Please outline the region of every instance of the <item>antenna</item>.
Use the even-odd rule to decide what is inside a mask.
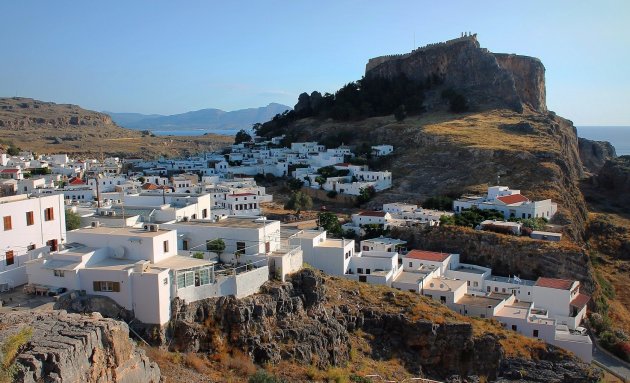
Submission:
[[[497,186],[500,186],[500,175],[497,175]]]

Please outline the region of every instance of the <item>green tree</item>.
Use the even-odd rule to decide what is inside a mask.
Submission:
[[[204,259],[204,256],[202,252],[195,252],[192,256],[193,258],[198,259]]]
[[[456,225],[455,217],[450,215],[442,215],[440,218],[440,225]]]
[[[216,253],[220,256],[226,248],[225,242],[221,238],[217,238],[217,239],[207,241],[206,244],[206,249],[209,251]]]
[[[359,194],[357,201],[359,204],[363,204],[371,200],[375,194],[375,190],[373,186],[368,186],[368,187],[360,189]]]
[[[299,179],[291,178],[293,179],[288,180],[287,182],[287,186],[290,190],[295,191],[297,191],[301,189],[304,184],[304,181]]]
[[[384,229],[383,225],[381,224],[365,224],[367,225],[362,225],[362,228],[365,232],[364,238],[368,239],[372,238],[376,238],[381,236],[385,236],[389,235],[389,229]]]
[[[236,134],[235,139],[235,144],[238,144],[246,142],[250,142],[252,139],[251,135],[247,133],[244,129],[242,129]]]
[[[448,211],[452,210],[453,206],[453,199],[446,196],[434,196],[429,198],[422,203],[422,208],[427,209],[432,209],[439,210]]]
[[[20,150],[21,149],[13,145],[15,144],[11,144],[8,148],[7,150],[7,154],[11,156],[16,156],[19,154]]]
[[[66,230],[68,231],[77,229],[81,227],[81,221],[80,216],[76,213],[69,209],[65,211]]]
[[[303,210],[307,210],[313,207],[313,203],[311,197],[303,192],[299,191],[294,193],[293,193],[290,199],[285,205],[285,209],[290,209],[296,211],[296,214],[299,214]]]
[[[326,178],[325,177],[320,175],[315,178],[315,182],[319,184],[321,188],[326,182]]]
[[[331,212],[320,212],[318,215],[318,226],[322,228],[326,231],[333,236],[341,236],[342,232],[342,228],[337,215]]]

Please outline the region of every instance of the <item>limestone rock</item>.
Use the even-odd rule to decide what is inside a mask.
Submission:
[[[32,328],[32,337],[20,350],[15,362],[17,369],[14,382],[96,382],[100,383],[111,382],[123,383],[146,382],[159,383],[161,374],[158,365],[148,359],[143,350],[137,348],[129,338],[129,329],[125,323],[111,319],[106,319],[96,313],[90,315],[70,314],[62,311],[38,312],[23,311],[0,314],[0,343],[24,327]]]
[[[616,157],[616,153],[614,147],[609,142],[603,141],[596,141],[583,138],[578,138],[579,148],[579,153],[582,164],[590,173],[598,173],[604,165],[606,161]]]
[[[545,69],[540,60],[531,57],[509,54],[496,54],[480,47],[476,34],[423,47],[402,55],[384,56],[370,59],[366,67],[366,77],[375,76],[389,78],[402,74],[409,78],[421,81],[433,76],[441,78],[446,87],[450,87],[464,94],[471,103],[478,107],[506,107],[519,112],[526,106],[538,112],[546,113]],[[436,100],[428,100],[429,105]]]

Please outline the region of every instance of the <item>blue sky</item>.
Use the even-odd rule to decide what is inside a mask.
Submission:
[[[476,32],[481,45],[495,52],[517,53],[541,58],[546,68],[548,107],[579,125],[630,125],[630,109],[627,105],[630,82],[630,2],[626,1],[386,1],[183,1],[42,1],[21,0],[0,2],[2,49],[0,57],[0,96],[23,96],[49,101],[78,104],[85,108],[110,111],[170,114],[211,107],[231,110],[277,102],[294,105],[300,92],[317,90],[332,92],[343,84],[361,78],[369,57],[410,51],[416,45],[442,41],[459,36],[462,31]]]

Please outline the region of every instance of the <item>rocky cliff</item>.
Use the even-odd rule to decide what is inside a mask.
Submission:
[[[366,67],[365,77],[376,76],[390,78],[403,74],[412,79],[423,81],[429,77],[436,76],[442,79],[445,87],[454,89],[463,94],[474,107],[479,109],[494,108],[508,108],[521,112],[525,106],[539,112],[546,112],[545,69],[540,60],[531,57],[508,54],[496,54],[480,47],[475,34],[448,41],[444,43],[432,44],[415,50],[408,54],[378,57],[370,60]],[[427,102],[428,107],[433,102],[438,102],[439,98],[435,97]]]
[[[151,382],[156,383],[160,381],[160,371],[158,366],[147,358],[143,351],[137,348],[129,338],[129,330],[126,323],[104,318],[96,313],[89,315],[69,314],[64,311],[38,312],[21,311],[0,314],[0,345],[23,328],[30,328],[33,334],[19,349],[15,362],[14,382],[92,382],[96,383],[117,382],[122,383]]]
[[[613,190],[618,193],[627,196],[630,191],[630,155],[627,155],[607,160],[600,170],[597,180],[599,186],[606,189]]]
[[[523,382],[535,381],[558,382],[591,382],[597,380],[597,373],[567,354],[551,346],[518,336],[490,322],[461,317],[439,304],[415,294],[333,278],[324,278],[318,273],[311,270],[304,270],[292,277],[289,283],[269,282],[260,294],[240,300],[230,297],[201,301],[186,305],[179,301],[173,305],[174,316],[171,348],[175,350],[201,352],[213,354],[225,349],[227,344],[245,351],[258,363],[275,365],[282,361],[292,363],[290,368],[285,364],[280,374],[293,380],[307,381],[306,377],[298,374],[306,366],[313,365],[320,369],[349,364],[353,368],[366,363],[362,358],[400,363],[407,374],[430,376],[451,381],[459,379],[480,376],[501,381],[516,380]],[[368,354],[358,356],[357,339],[367,343]],[[520,352],[506,347],[519,343]]]
[[[580,159],[583,165],[588,172],[595,174],[603,167],[606,161],[616,157],[616,153],[614,147],[609,142],[603,141],[596,141],[583,138],[578,138]]]

